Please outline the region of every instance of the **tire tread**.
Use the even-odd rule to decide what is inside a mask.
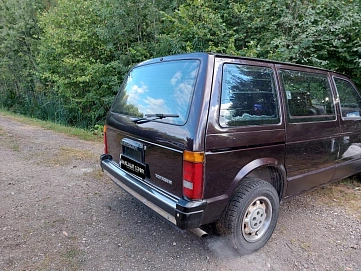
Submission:
[[[277,192],[270,183],[260,179],[254,178],[247,178],[240,184],[233,196],[227,205],[220,218],[220,222],[222,229],[221,231],[225,233],[229,237],[232,246],[236,248],[241,254],[247,254],[251,252],[246,252],[238,247],[234,239],[232,236],[236,229],[239,210],[247,199],[249,194],[256,188],[266,187],[270,189],[273,193],[276,199],[278,200],[278,196]]]

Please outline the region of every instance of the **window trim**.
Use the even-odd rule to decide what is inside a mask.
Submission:
[[[133,71],[140,68],[152,66],[152,65],[165,64],[176,62],[180,62],[193,61],[198,63],[197,73],[196,73],[193,84],[192,92],[189,98],[189,102],[186,113],[184,116],[184,121],[180,123],[176,123],[168,121],[169,119],[165,118],[152,120],[152,122],[155,122],[169,125],[178,126],[182,126],[186,125],[189,120],[195,93],[196,93],[202,67],[202,60],[197,58],[184,58],[180,59],[161,60],[160,62],[142,63],[136,65],[129,70],[119,88],[110,108],[110,112],[129,118],[138,118],[140,117],[130,115],[126,113],[122,112],[118,112],[114,109],[116,102],[121,94],[121,90],[124,90],[126,86],[128,78]],[[144,113],[143,116],[144,118]]]
[[[249,127],[259,127],[279,125],[281,124],[283,119],[282,114],[280,102],[279,86],[278,83],[277,72],[274,65],[262,65],[259,63],[237,62],[230,62],[226,61],[220,65],[221,71],[219,101],[217,113],[217,124],[223,129],[237,129]],[[266,123],[252,123],[248,124],[249,120],[245,120],[243,125],[239,125],[227,126],[221,123],[220,118],[221,120],[221,114],[222,96],[223,90],[224,68],[227,65],[240,66],[253,67],[262,69],[268,69],[271,71],[271,75],[273,87],[273,91],[271,92],[274,96],[275,102],[275,110],[276,118],[270,118],[271,121],[274,121],[274,123],[270,122]],[[260,122],[267,120],[265,119],[259,119]],[[238,123],[242,123],[241,119]],[[258,120],[254,120],[255,122]]]
[[[340,116],[342,119],[343,120],[357,120],[361,119],[361,114],[360,116],[350,117],[344,117],[342,114],[342,108],[341,101],[335,78],[346,82],[350,84],[352,87],[354,91],[361,101],[361,95],[359,91],[353,83],[349,78],[344,78],[336,75],[332,75],[332,80],[334,85],[337,98],[339,104]],[[361,106],[360,108],[360,113],[361,111]]]
[[[284,96],[284,102],[285,112],[286,118],[289,124],[298,124],[307,123],[322,122],[326,122],[337,121],[338,117],[337,116],[337,110],[336,101],[334,93],[332,89],[332,83],[330,80],[328,72],[313,71],[309,69],[305,70],[301,69],[296,69],[292,68],[285,66],[287,67],[277,67],[277,74],[279,78],[280,87]],[[284,81],[282,75],[282,71],[288,71],[293,72],[313,75],[318,76],[321,78],[325,78],[329,88],[329,93],[331,94],[331,98],[333,106],[333,114],[327,115],[323,114],[319,115],[291,116],[290,112],[286,89],[284,85]]]

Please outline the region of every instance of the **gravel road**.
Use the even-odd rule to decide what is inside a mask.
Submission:
[[[257,253],[241,257],[228,247],[221,237],[211,233],[208,238],[202,239],[189,232],[177,230],[122,191],[102,174],[98,160],[103,148],[102,144],[84,141],[37,127],[15,121],[0,114],[0,270],[198,270],[348,270],[361,270],[361,226],[360,209],[351,212],[337,204],[330,204],[324,200],[324,193],[318,192],[306,193],[282,204],[277,228],[269,243]],[[355,195],[361,191],[354,190]]]

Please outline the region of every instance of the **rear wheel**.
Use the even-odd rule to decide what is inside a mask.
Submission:
[[[271,236],[276,226],[278,217],[279,207],[279,199],[278,194],[274,187],[269,182],[254,178],[248,178],[243,181],[235,194],[227,206],[220,219],[221,224],[226,231],[227,237],[234,248],[241,254],[249,254],[263,247],[267,242]]]

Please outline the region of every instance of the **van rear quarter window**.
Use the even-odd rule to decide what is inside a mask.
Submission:
[[[226,127],[252,125],[276,124],[280,121],[277,104],[277,97],[274,79],[274,74],[272,68],[235,64],[224,64],[222,78],[222,94],[220,110],[220,117],[219,122],[222,127]]]
[[[165,122],[178,125],[182,125],[187,121],[191,101],[199,69],[200,63],[198,60],[180,60],[178,61],[162,62],[136,67],[129,73],[116,98],[111,109],[112,112],[126,115],[134,117],[142,117],[146,114],[171,114],[179,116],[174,118],[165,118],[157,121]]]

